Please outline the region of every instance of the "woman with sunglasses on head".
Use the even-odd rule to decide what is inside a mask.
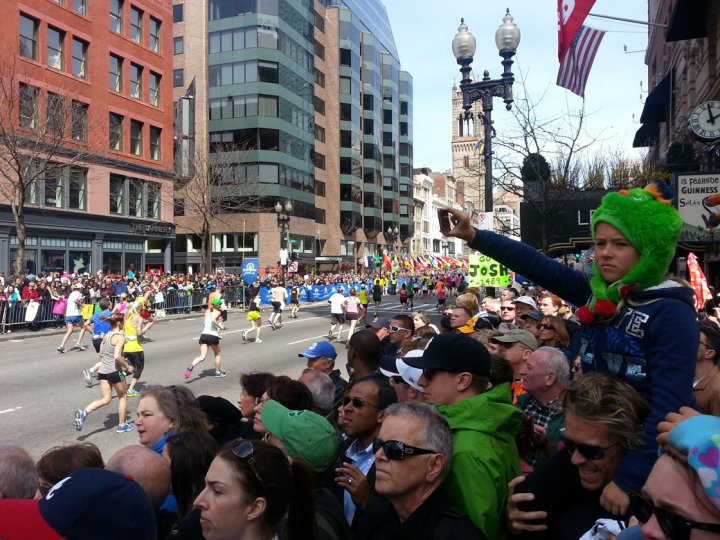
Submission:
[[[205,487],[195,501],[194,507],[200,510],[200,522],[205,540],[271,540],[282,537],[288,540],[315,540],[316,531],[311,469],[303,460],[295,458],[289,459],[279,448],[264,442],[239,439],[226,445],[214,459],[205,477]],[[281,523],[286,518],[285,522],[281,529]]]
[[[581,324],[578,351],[582,361],[582,371],[607,373],[626,382],[644,394],[650,401],[651,411],[644,423],[644,445],[627,454],[617,475],[603,490],[602,505],[619,516],[630,507],[627,491],[639,489],[657,458],[655,439],[658,424],[667,413],[693,402],[692,389],[695,361],[699,339],[694,306],[694,291],[686,285],[664,278],[673,259],[682,228],[682,218],[671,205],[674,194],[673,189],[662,181],[655,181],[643,189],[631,189],[607,194],[591,217],[591,229],[595,250],[592,272],[588,275],[542,255],[533,248],[488,231],[474,230],[467,214],[448,207],[451,229],[444,229],[445,234],[466,240],[469,245],[577,306],[576,316]]]

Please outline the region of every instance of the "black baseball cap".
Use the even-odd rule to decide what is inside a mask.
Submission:
[[[481,376],[489,376],[491,365],[490,354],[482,343],[461,333],[442,334],[435,337],[430,341],[422,356],[404,358],[405,363],[413,367],[424,369],[435,369],[456,372],[467,372]]]

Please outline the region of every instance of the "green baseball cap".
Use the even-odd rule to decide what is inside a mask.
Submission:
[[[323,417],[309,410],[292,411],[274,400],[268,400],[261,411],[262,422],[271,433],[282,441],[290,457],[299,457],[305,459],[316,472],[321,473],[326,471],[334,464],[338,451],[338,438],[332,425]]]

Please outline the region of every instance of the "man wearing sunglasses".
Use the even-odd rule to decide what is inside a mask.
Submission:
[[[402,356],[406,351],[404,350],[411,342],[412,337],[414,333],[415,327],[412,317],[405,315],[398,315],[391,319],[390,328],[390,342],[395,346],[396,350],[393,356]]]
[[[375,485],[376,491],[387,499],[369,506],[358,524],[355,540],[383,540],[393,538],[448,540],[485,539],[469,518],[451,505],[443,483],[449,472],[453,446],[451,432],[446,420],[429,404],[403,403],[389,406],[379,433],[372,444],[375,455],[376,478]]]
[[[337,475],[335,482],[338,488],[335,492],[344,509],[345,516],[353,529],[357,526],[357,520],[370,501],[375,480],[375,457],[372,447],[373,438],[377,436],[384,417],[384,410],[390,405],[398,401],[395,392],[383,378],[372,376],[357,381],[348,389],[339,408],[338,424],[347,438],[341,446],[339,464],[335,471]]]
[[[510,386],[506,383],[491,388],[489,382],[491,363],[490,354],[481,343],[463,334],[454,332],[433,338],[421,357],[407,357],[403,359],[408,365],[424,370],[419,383],[424,388],[426,401],[436,404],[440,413],[446,418],[453,433],[454,452],[449,476],[447,480],[448,494],[452,503],[469,515],[473,522],[489,539],[502,539],[506,537],[503,525],[508,482],[519,473],[519,459],[515,438],[521,427],[522,413],[512,405]]]
[[[593,527],[598,519],[624,517],[611,515],[600,503],[603,490],[613,479],[620,469],[621,462],[630,449],[638,447],[643,441],[643,422],[649,411],[648,404],[639,392],[622,381],[603,374],[594,373],[577,380],[561,394],[560,401],[565,418],[563,437],[564,448],[526,478],[521,476],[509,483],[508,516],[507,522],[510,531],[524,538],[562,540],[578,539]]]

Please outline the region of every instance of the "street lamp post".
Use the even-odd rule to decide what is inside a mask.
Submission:
[[[286,277],[285,266],[287,263],[287,257],[289,256],[290,246],[290,236],[289,232],[290,218],[293,208],[293,207],[290,201],[286,201],[284,206],[278,201],[274,207],[277,217],[277,223],[280,230],[280,258],[283,286],[286,286]],[[287,255],[284,264],[282,260],[282,251],[283,237],[285,237]]]
[[[396,225],[395,227],[389,226],[386,231],[386,238],[390,240],[391,244],[393,247],[399,236],[399,229]]]
[[[500,79],[490,79],[489,72],[485,69],[482,80],[474,81],[470,78],[471,66],[476,47],[476,40],[462,19],[457,33],[452,42],[452,49],[459,65],[462,76],[460,86],[463,96],[463,105],[466,121],[474,118],[471,109],[474,102],[482,99],[482,123],[484,127],[484,149],[485,181],[484,192],[485,200],[484,211],[493,212],[492,187],[492,139],[494,130],[492,124],[493,97],[501,97],[506,105],[506,109],[510,111],[513,100],[512,88],[514,78],[511,68],[521,35],[518,27],[507,9],[502,25],[496,30],[495,39],[504,70]]]

